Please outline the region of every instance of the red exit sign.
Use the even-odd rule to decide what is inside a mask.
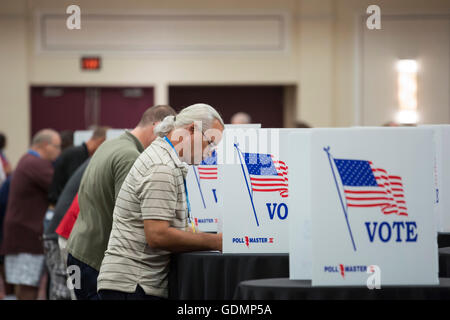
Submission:
[[[82,57],[81,60],[81,66],[82,70],[100,70],[101,64],[101,58],[99,57]]]

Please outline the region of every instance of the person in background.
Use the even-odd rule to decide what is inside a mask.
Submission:
[[[2,133],[0,131],[0,188],[2,184],[6,179],[12,172],[12,168],[10,164],[5,155],[4,150],[6,148],[7,142],[6,136]]]
[[[97,290],[97,281],[98,273],[107,245],[111,230],[114,205],[121,186],[133,163],[144,149],[151,144],[156,137],[153,131],[156,124],[169,115],[175,115],[175,111],[169,106],[161,105],[152,107],[145,111],[138,125],[131,131],[127,131],[119,137],[105,142],[100,147],[93,156],[83,176],[78,193],[80,211],[67,243],[68,258],[67,266],[79,266],[81,278],[81,288],[74,288],[77,300],[98,299]]]
[[[92,137],[87,141],[78,146],[67,147],[56,161],[54,173],[48,196],[49,200],[49,207],[45,216],[44,225],[44,230],[47,230],[49,225],[53,219],[54,215],[54,209],[65,186],[67,182],[80,165],[84,163],[90,156],[92,156],[99,146],[106,140],[107,127],[94,127]],[[54,232],[57,225],[53,225],[52,230],[44,234],[44,252],[46,259],[46,264],[48,269],[50,285],[49,292],[49,297],[51,300],[62,299],[69,299],[70,297],[65,282],[61,283],[66,275],[65,272],[61,275],[61,268],[60,251],[57,240],[57,236]],[[70,206],[74,194],[71,199],[67,200]],[[67,209],[60,215],[60,220]]]
[[[389,121],[381,125],[384,127],[397,127],[400,125],[397,122],[393,121]]]
[[[4,255],[2,251],[3,230],[3,226],[4,218],[6,212],[9,192],[12,175],[9,175],[0,187],[0,300],[4,298],[7,299],[14,295],[14,289],[12,285],[6,283],[4,268]]]
[[[5,180],[6,180],[7,176],[4,170],[3,165],[0,161],[0,188]]]
[[[66,248],[67,240],[70,236],[71,232],[79,214],[80,208],[79,210],[78,194],[76,194],[71,204],[60,223],[55,231],[58,235],[58,243],[61,251],[60,251],[63,262],[67,265],[67,258],[68,254]]]
[[[49,207],[44,219],[44,230],[46,230],[53,219],[55,206],[58,201],[60,195],[69,179],[81,164],[94,153],[101,144],[106,140],[107,127],[94,127],[92,136],[88,141],[84,142],[79,146],[73,146],[66,148],[55,162],[55,169],[48,196],[49,200]],[[54,232],[56,227],[55,225],[52,232],[49,231],[47,235],[44,234],[44,254],[46,258],[46,264],[49,277],[49,285],[48,292],[50,300],[63,299],[69,299],[70,297],[65,283],[62,283],[66,273],[61,274],[61,268],[60,251],[57,240],[57,236]]]
[[[251,119],[250,115],[244,112],[238,112],[231,117],[231,124],[249,124],[251,123]]]
[[[71,204],[57,228],[55,232],[58,234],[58,244],[60,249],[60,253],[63,265],[65,270],[67,270],[67,263],[68,253],[66,248],[67,244],[67,240],[69,237],[79,214],[80,209],[79,208],[78,198],[78,194],[76,194]],[[73,288],[69,288],[70,294],[72,300],[76,300],[76,296]],[[78,171],[74,174],[75,176]],[[83,164],[84,170],[85,168]]]
[[[401,123],[393,121],[390,121],[385,123],[381,126],[386,127],[414,127],[418,125],[414,123]]]
[[[90,139],[84,143],[84,142],[79,146],[71,146],[61,153],[60,157],[56,160],[54,174],[48,195],[50,206],[53,207],[57,203],[59,196],[70,177],[85,160],[92,156],[99,146],[105,141],[107,129],[106,127],[96,127]]]
[[[62,141],[61,148],[61,152],[62,152],[66,149],[73,146],[74,134],[75,133],[71,130],[64,130],[60,132],[61,139]]]
[[[49,292],[49,300],[67,300],[74,299],[76,296],[71,296],[71,292],[67,285],[67,269],[66,238],[59,237],[56,231],[58,226],[65,216],[77,194],[83,174],[89,163],[89,157],[74,173],[67,182],[56,204],[53,217],[44,230],[43,240],[44,242],[44,250],[46,263],[49,274],[50,285]]]
[[[19,299],[33,300],[37,298],[39,283],[44,270],[44,259],[42,241],[43,226],[42,222],[48,205],[48,192],[54,171],[52,163],[60,155],[61,141],[59,134],[55,131],[50,129],[43,129],[35,134],[29,151],[21,158],[13,175],[11,182],[7,208],[4,224],[4,235],[2,249],[5,255],[5,271],[7,283],[15,285],[15,296]]]
[[[12,168],[10,164],[5,155],[4,150],[6,148],[7,140],[5,135],[0,132],[0,300],[3,297],[9,299],[12,294],[13,296],[13,286],[6,283],[4,269],[4,256],[1,250],[1,246],[3,237],[3,224],[4,218],[6,211],[7,203],[9,192],[9,188],[12,175]]]
[[[303,121],[298,121],[296,124],[296,128],[311,128],[311,126],[307,123]]]
[[[168,297],[168,273],[171,252],[179,252],[205,250],[222,250],[222,234],[209,234],[190,229],[186,181],[188,164],[199,164],[206,156],[212,152],[221,139],[224,123],[217,111],[207,104],[196,104],[182,110],[176,117],[168,115],[154,130],[159,136],[138,158],[123,183],[115,204],[113,225],[107,249],[100,270],[98,281],[99,296],[103,300],[154,300]]]

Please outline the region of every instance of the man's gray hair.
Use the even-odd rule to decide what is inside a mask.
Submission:
[[[205,131],[211,128],[214,120],[218,120],[223,127],[224,123],[220,115],[214,108],[209,105],[201,103],[198,103],[182,109],[178,115],[174,116],[171,115],[164,118],[165,119],[155,126],[154,131],[155,134],[161,137],[166,135],[174,129],[189,125],[197,121],[201,121],[202,125],[202,131]]]
[[[45,142],[51,144],[54,137],[60,134],[56,131],[52,129],[43,129],[39,131],[38,131],[33,137],[31,145],[34,146],[38,146]]]

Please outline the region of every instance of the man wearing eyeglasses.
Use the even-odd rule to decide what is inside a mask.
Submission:
[[[122,185],[115,204],[112,229],[107,249],[101,266],[97,284],[100,298],[106,300],[155,300],[168,297],[168,275],[171,252],[180,252],[206,250],[222,250],[222,234],[211,234],[199,232],[191,227],[189,196],[186,184],[188,164],[198,164],[211,153],[222,137],[224,126],[222,118],[214,108],[205,104],[196,104],[183,109],[177,116],[168,116],[155,127],[155,133],[159,136],[137,159]]]
[[[2,249],[5,256],[5,268],[6,282],[15,286],[15,294],[18,299],[31,300],[36,299],[40,282],[44,269],[44,258],[42,241],[43,227],[43,219],[48,206],[48,192],[54,171],[52,163],[60,154],[61,138],[56,131],[49,129],[44,129],[34,135],[30,149],[20,160],[12,177],[8,202],[4,223],[4,236]]]

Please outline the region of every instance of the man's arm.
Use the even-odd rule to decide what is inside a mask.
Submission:
[[[160,220],[144,220],[144,231],[148,245],[154,249],[159,249],[174,252],[201,251],[206,250],[215,250],[222,251],[222,234],[211,234],[199,232],[199,233],[188,232],[177,229],[170,226],[168,221]]]
[[[222,250],[222,235],[188,232],[171,227],[170,222],[176,219],[176,213],[178,201],[178,190],[180,181],[180,177],[176,178],[172,169],[165,165],[155,165],[136,188],[137,196],[140,202],[142,216],[147,243],[153,248],[174,252],[178,252],[202,250]]]

